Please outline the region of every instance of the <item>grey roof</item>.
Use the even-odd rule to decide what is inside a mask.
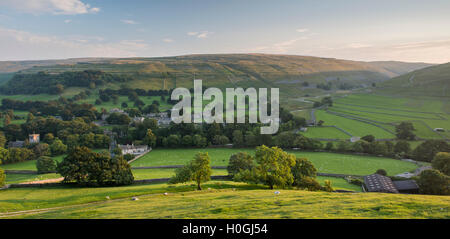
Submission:
[[[394,193],[398,193],[398,191],[394,185],[391,179],[388,177],[377,174],[373,174],[364,177],[364,183],[366,188],[368,192],[383,192]]]
[[[401,191],[404,190],[414,190],[419,189],[419,187],[416,182],[415,180],[404,180],[402,181],[393,181],[393,183],[397,190]]]
[[[10,148],[20,148],[24,146],[25,142],[23,141],[11,141],[11,143],[10,141],[8,145],[9,147]]]

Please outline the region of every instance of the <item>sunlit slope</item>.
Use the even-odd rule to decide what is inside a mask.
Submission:
[[[393,94],[398,95],[396,94],[415,96],[450,97],[450,63],[433,66],[418,70],[396,77],[388,81],[381,83],[380,87],[377,91],[384,93]]]

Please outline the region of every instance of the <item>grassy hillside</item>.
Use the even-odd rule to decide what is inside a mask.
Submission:
[[[379,92],[398,95],[421,96],[443,97],[450,98],[450,63],[440,65],[432,66],[405,74],[384,82],[379,85],[380,87]]]
[[[382,62],[361,62],[335,59],[304,56],[253,54],[214,54],[210,55],[191,55],[171,57],[149,58],[101,59],[75,59],[51,63],[47,62],[38,64],[34,67],[22,70],[23,73],[35,73],[41,71],[46,71],[52,73],[59,73],[67,71],[100,70],[110,73],[130,74],[136,79],[127,85],[132,88],[151,89],[168,89],[176,86],[191,87],[194,74],[196,78],[203,79],[206,86],[212,86],[221,88],[233,86],[252,87],[279,87],[284,94],[295,96],[300,90],[305,94],[312,94],[319,90],[315,89],[316,84],[331,82],[336,87],[344,83],[356,87],[386,80],[390,78],[429,65],[420,63]],[[12,66],[8,66],[8,62],[0,62],[0,72],[16,69],[17,62]],[[170,73],[169,77],[162,77],[162,73]],[[301,85],[305,82],[309,82],[309,86]]]
[[[276,195],[273,190],[265,190],[261,187],[229,182],[212,182],[205,184],[205,191],[192,191],[192,185],[180,185],[168,187],[164,184],[110,188],[102,188],[92,189],[86,188],[72,189],[62,188],[36,189],[11,189],[0,194],[0,217],[13,218],[272,218],[442,218],[450,218],[449,210],[450,198],[445,196],[407,195],[371,193],[338,193],[312,192],[296,190],[279,190],[280,194]],[[15,198],[27,198],[27,201],[11,200],[11,195]],[[130,196],[139,196],[139,201],[132,201]],[[36,209],[39,211],[20,212],[16,211]],[[111,200],[106,200],[105,196],[110,196]],[[63,208],[53,208],[61,205]]]

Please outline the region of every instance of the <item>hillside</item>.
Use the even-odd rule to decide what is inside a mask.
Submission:
[[[384,82],[379,85],[378,92],[396,95],[423,96],[446,97],[450,97],[450,63],[432,66],[405,74]]]
[[[332,84],[334,88],[366,86],[374,82],[379,82],[410,71],[428,66],[428,64],[420,63],[385,62],[363,62],[305,56],[254,54],[213,54],[209,55],[191,55],[171,57],[147,58],[97,59],[73,59],[58,61],[37,62],[34,66],[31,62],[0,62],[0,72],[9,72],[20,69],[22,73],[36,73],[40,71],[46,71],[50,73],[59,73],[67,71],[100,70],[110,73],[131,74],[137,80],[129,85],[135,88],[152,89],[171,88],[177,86],[191,87],[193,77],[204,79],[206,86],[224,87],[235,86],[250,87],[279,87],[285,93],[292,95],[298,94],[299,90],[305,93],[316,92],[316,84]],[[171,78],[163,83],[161,79],[163,73],[170,73],[166,78]],[[306,87],[305,82],[309,83]]]
[[[449,217],[449,196],[406,195],[379,193],[338,193],[314,192],[295,190],[280,190],[279,195],[275,195],[273,190],[244,190],[237,185],[237,190],[232,189],[221,183],[208,183],[209,189],[204,191],[178,192],[170,192],[165,196],[156,186],[148,191],[157,193],[140,196],[138,201],[131,200],[131,196],[124,198],[116,198],[109,201],[101,199],[95,203],[89,203],[30,211],[0,213],[0,217],[13,218],[72,218],[174,218],[262,218],[279,219],[292,218],[296,219],[303,218],[337,218],[341,219],[368,218],[439,218],[444,219]],[[31,197],[36,198],[36,194],[32,192]],[[31,192],[27,189],[22,191]],[[7,190],[5,193],[10,194]]]

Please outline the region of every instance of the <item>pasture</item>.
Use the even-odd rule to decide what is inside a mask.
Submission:
[[[275,195],[273,190],[265,190],[260,186],[248,185],[237,183],[214,181],[204,185],[205,191],[193,191],[193,185],[168,186],[163,184],[107,188],[85,188],[73,189],[63,188],[41,189],[14,189],[3,192],[0,197],[0,216],[8,218],[145,218],[279,218],[393,218],[450,218],[449,209],[450,199],[445,196],[407,195],[371,193],[340,193],[314,192],[295,190],[280,190],[279,194]],[[42,209],[41,213],[17,212],[18,210]],[[132,201],[130,196],[139,196],[139,201]],[[110,200],[106,200],[106,196],[110,196]]]
[[[313,163],[319,172],[324,173],[346,174],[357,175],[366,175],[374,173],[378,169],[385,169],[389,175],[393,175],[414,170],[417,166],[412,163],[382,157],[366,156],[320,152],[309,152],[290,150],[289,153],[293,153],[298,157],[307,158]],[[207,152],[211,158],[211,166],[227,166],[231,155],[238,152],[246,152],[252,155],[254,154],[254,149],[235,149],[213,148],[207,149],[156,149],[142,157],[132,163],[132,167],[171,165],[183,165],[192,160],[195,154],[199,152]]]
[[[333,106],[325,110],[319,110],[315,111],[316,121],[323,120],[325,125],[334,125],[343,129],[353,135],[361,137],[366,135],[371,134],[380,139],[391,139],[395,138],[395,124],[405,121],[413,123],[416,130],[415,133],[419,138],[426,139],[450,139],[450,126],[449,115],[446,110],[447,104],[445,99],[403,98],[369,94],[353,94],[340,97],[335,99]],[[313,138],[330,138],[325,136],[335,135],[332,129],[322,129],[320,133],[313,132],[308,134]],[[432,130],[435,128],[443,128],[447,131],[442,133],[437,133]],[[338,135],[335,139],[340,139]]]

